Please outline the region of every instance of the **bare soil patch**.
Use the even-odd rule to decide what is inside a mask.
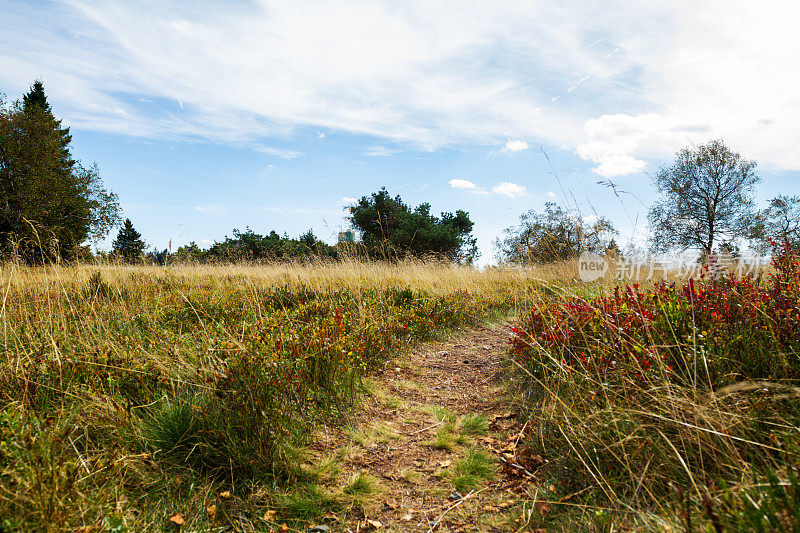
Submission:
[[[373,378],[374,389],[358,419],[349,429],[329,435],[319,443],[321,454],[337,449],[344,460],[340,480],[367,477],[373,481],[374,489],[365,495],[360,509],[346,517],[330,515],[325,522],[333,531],[383,530],[388,531],[514,531],[521,528],[523,511],[517,501],[532,478],[529,468],[535,468],[538,458],[520,457],[515,448],[525,427],[519,426],[504,397],[504,356],[508,343],[509,323],[473,327],[443,341],[424,344],[399,359],[392,361]]]

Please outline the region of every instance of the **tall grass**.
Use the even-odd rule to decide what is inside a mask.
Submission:
[[[336,499],[319,487],[309,488],[303,448],[313,442],[317,427],[343,422],[357,405],[362,378],[400,350],[443,329],[454,328],[510,312],[536,292],[537,282],[515,270],[491,269],[484,272],[438,263],[369,263],[349,262],[216,266],[148,267],[115,265],[24,267],[4,264],[0,276],[0,526],[12,530],[91,528],[143,530],[175,526],[168,518],[179,512],[188,527],[270,527],[263,517],[289,520],[313,491],[329,502]]]
[[[550,498],[554,514],[538,521],[556,523],[563,527],[608,530],[613,527],[731,530],[792,530],[800,525],[796,501],[800,414],[798,407],[800,370],[800,269],[797,258],[787,250],[777,257],[772,271],[761,278],[707,277],[676,285],[659,284],[649,289],[623,286],[607,297],[588,298],[571,295],[539,303],[525,314],[511,349],[522,382],[517,389],[519,401],[529,414],[529,444],[549,460],[538,473],[544,484],[558,488]]]

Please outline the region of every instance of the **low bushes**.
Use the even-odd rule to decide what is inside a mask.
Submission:
[[[568,495],[589,508],[610,509],[617,524],[682,524],[694,514],[696,522],[718,523],[742,519],[745,499],[758,508],[759,502],[747,497],[774,472],[785,481],[797,465],[800,445],[796,428],[800,419],[797,382],[800,374],[800,266],[788,247],[775,254],[772,271],[759,278],[739,278],[729,273],[712,277],[711,272],[680,285],[662,283],[646,290],[633,285],[616,289],[612,295],[591,299],[567,297],[542,304],[524,315],[511,342],[512,357],[522,379],[516,393],[530,414],[529,445],[545,450],[551,460],[539,475],[550,478]],[[772,514],[788,512],[786,505],[769,502]],[[587,520],[566,512],[563,520]],[[681,505],[674,504],[677,492],[681,493]]]

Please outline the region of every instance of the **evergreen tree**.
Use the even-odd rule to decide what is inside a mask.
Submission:
[[[65,172],[70,172],[76,163],[71,157],[69,148],[72,138],[69,132],[69,128],[61,128],[61,120],[56,119],[48,102],[44,89],[42,80],[35,80],[28,93],[23,96],[23,102],[22,109],[24,113],[33,114],[41,111],[61,138],[62,149],[61,154],[62,170]]]
[[[451,213],[442,213],[439,218],[430,214],[430,204],[424,202],[412,210],[399,196],[392,198],[385,188],[369,196],[364,196],[356,204],[349,207],[351,225],[361,233],[362,241],[371,255],[381,258],[439,256],[455,262],[471,264],[478,254],[476,240],[471,233],[474,224],[469,218],[469,214],[462,210]]]
[[[145,242],[141,238],[141,234],[135,230],[130,219],[126,219],[124,223],[112,245],[113,254],[118,257],[130,262],[140,259],[146,246]]]
[[[103,189],[97,167],[85,168],[71,157],[69,128],[61,128],[61,122],[55,118],[45,95],[42,83],[37,80],[21,101],[9,106],[0,98],[0,255],[14,250],[27,261],[36,262],[61,257],[76,257],[80,245],[88,239],[96,239],[106,235],[119,218],[117,196]]]

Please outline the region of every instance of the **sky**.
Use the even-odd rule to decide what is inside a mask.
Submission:
[[[238,0],[226,1],[0,0],[0,90],[9,102],[20,98],[35,79],[41,79],[55,114],[71,127],[74,154],[85,164],[97,163],[105,185],[119,195],[122,210],[151,246],[161,249],[194,241],[205,247],[238,229],[299,235],[309,229],[330,243],[347,227],[347,205],[383,187],[413,206],[428,201],[434,213],[468,210],[485,265],[496,260],[492,241],[529,209],[540,210],[548,200],[578,211],[585,217],[607,216],[619,230],[619,242],[645,243],[647,207],[656,199],[650,178],[680,150],[718,138],[745,157],[757,160],[761,181],[756,196],[760,206],[777,194],[800,194],[800,31],[800,3],[792,1],[690,1],[506,2]],[[108,250],[110,238],[96,246]]]

